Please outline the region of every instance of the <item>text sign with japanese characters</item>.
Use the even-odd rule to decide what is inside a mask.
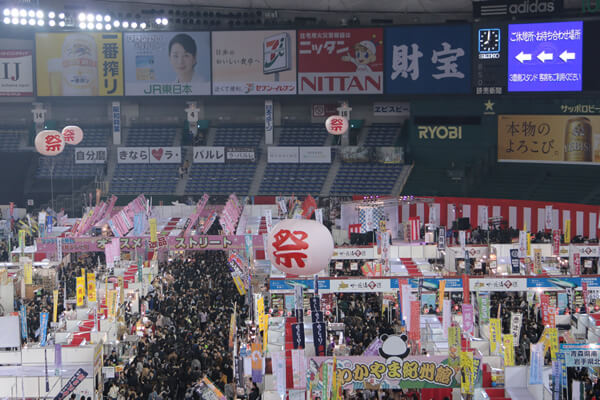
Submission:
[[[115,32],[94,33],[90,32],[71,32],[67,33],[36,33],[36,70],[37,96],[123,96],[123,59],[122,34]]]
[[[600,132],[600,117],[589,115],[499,115],[498,120],[498,161],[519,162],[534,162],[584,164],[588,165],[600,163],[600,139],[593,133]]]
[[[508,28],[508,91],[582,91],[583,21],[570,21],[562,22],[527,24],[510,24]]]
[[[107,148],[103,147],[77,147],[75,150],[75,164],[105,164],[107,160]]]
[[[467,93],[471,91],[471,48],[470,44],[471,28],[468,24],[456,26],[417,26],[386,28],[385,33],[385,93]]]
[[[210,32],[133,32],[124,34],[125,72],[125,89],[126,95],[156,96],[161,95],[209,95],[211,90],[210,83]]]
[[[305,30],[298,31],[298,82],[300,94],[334,94],[338,93],[351,94],[383,93],[383,28],[360,28],[353,29]]]
[[[193,163],[225,163],[225,147],[215,146],[197,146],[193,148]]]
[[[119,147],[118,150],[118,163],[124,164],[151,163],[153,164],[158,163],[181,163],[181,147]]]
[[[212,32],[212,95],[291,95],[296,94],[296,32],[292,30],[284,31],[258,31]]]

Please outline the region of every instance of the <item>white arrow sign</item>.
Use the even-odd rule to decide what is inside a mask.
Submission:
[[[565,62],[566,62],[569,60],[573,60],[576,58],[576,54],[574,53],[575,52],[571,53],[566,50],[562,53],[561,53],[559,57]]]
[[[532,59],[532,55],[530,54],[526,54],[522,51],[515,57],[519,62],[523,63],[525,61],[531,61]]]
[[[545,53],[545,51],[543,51],[537,55],[537,58],[543,63],[545,63],[545,61],[553,60],[553,54],[551,53]]]

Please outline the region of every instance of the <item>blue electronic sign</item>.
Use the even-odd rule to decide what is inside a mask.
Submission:
[[[508,31],[508,90],[513,92],[566,91],[582,91],[583,21],[578,21],[565,22],[542,23],[528,24],[510,24]]]

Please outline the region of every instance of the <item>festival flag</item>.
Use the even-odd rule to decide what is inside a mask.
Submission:
[[[564,225],[564,231],[565,229],[564,236],[564,242],[565,244],[569,244],[571,240],[571,221],[569,220],[565,220]]]
[[[558,256],[560,253],[561,232],[560,230],[553,230],[552,233],[553,240],[552,249],[552,254],[556,256]]]
[[[156,218],[150,218],[149,221],[150,237],[150,241],[156,243],[158,239],[157,238],[157,222]]]
[[[316,205],[316,200],[309,194],[305,199],[303,203],[302,204],[302,217],[305,219],[311,219],[313,213],[316,208],[317,204]]]
[[[419,241],[420,237],[420,221],[419,217],[411,217],[410,219],[409,217],[410,227],[410,240],[413,241]]]
[[[474,315],[473,305],[468,303],[464,303],[462,306],[463,326],[464,331],[470,335],[473,335],[474,321]]]
[[[56,323],[57,321],[57,314],[58,298],[59,294],[57,289],[53,290],[53,322]]]
[[[490,330],[489,334],[490,340],[490,354],[496,354],[500,352],[501,340],[501,323],[500,319],[496,318],[490,318],[489,330]]]
[[[87,289],[88,301],[91,302],[96,302],[97,298],[96,297],[97,293],[96,292],[96,282],[95,275],[92,271],[92,273],[87,273]]]
[[[530,344],[530,374],[529,383],[530,385],[539,384],[543,384],[543,370],[544,366],[543,347],[543,343],[540,342],[535,344]]]
[[[510,366],[515,366],[514,343],[512,334],[503,334],[502,336],[504,351],[504,367]]]
[[[442,301],[444,303],[442,315],[442,332],[443,336],[447,338],[448,334],[448,330],[450,326],[451,322],[451,300],[447,299],[446,301],[446,299]]]
[[[558,329],[554,327],[555,328],[547,328],[548,337],[550,350],[551,354],[551,360],[556,362],[557,358],[557,354],[559,350]]]
[[[43,346],[42,347],[46,345],[47,331],[48,324],[49,314],[48,312],[41,312],[40,315],[40,346]]]
[[[416,341],[420,340],[420,301],[411,301],[410,306],[410,321],[409,338]]]
[[[28,337],[27,322],[27,314],[26,307],[23,303],[20,308],[21,329],[21,335],[23,339],[27,339]]]
[[[460,356],[461,378],[461,393],[468,394],[473,394],[473,380],[472,382],[473,374],[473,354],[470,352],[462,352],[461,350]]]
[[[443,312],[444,302],[444,298],[446,282],[445,280],[441,280],[439,283],[439,297],[438,302],[440,311]]]
[[[460,365],[461,341],[461,332],[459,326],[453,326],[448,328],[448,347],[449,351],[448,362],[448,366],[457,369]]]
[[[107,302],[108,314],[109,318],[114,319],[116,315],[116,303],[117,291],[115,290],[108,290]]]
[[[262,383],[262,366],[261,343],[251,343],[251,357],[252,363],[251,361],[252,371],[252,381],[256,383]]]
[[[76,305],[79,307],[84,305],[85,293],[85,278],[81,276],[77,277],[76,278],[76,291],[77,301]]]
[[[466,274],[462,274],[463,297],[463,303],[470,303],[470,293],[469,280],[469,276]]]
[[[32,264],[31,259],[27,258],[28,259],[25,259],[23,267],[24,267],[24,276],[25,284],[27,285],[31,285],[32,283]]]

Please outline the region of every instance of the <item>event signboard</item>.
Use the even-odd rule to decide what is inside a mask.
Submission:
[[[211,91],[210,82],[210,32],[131,32],[124,33],[123,44],[125,67],[125,94],[139,96],[190,95],[210,95]]]
[[[107,147],[76,147],[74,154],[74,159],[75,164],[105,164],[107,160]]]
[[[292,30],[272,31],[218,31],[212,33],[212,95],[291,95],[296,94],[296,32]]]
[[[117,160],[119,164],[140,164],[149,163],[153,164],[160,163],[181,163],[181,147],[119,147],[117,151],[118,156]]]
[[[600,365],[600,345],[592,343],[581,343],[579,344],[560,344],[560,353],[564,354],[564,356],[566,367],[579,367],[598,368]]]
[[[340,386],[344,389],[360,389],[371,388],[394,389],[441,388],[451,388],[460,386],[460,376],[454,369],[447,365],[448,359],[442,356],[407,357],[402,359],[396,357],[388,359],[382,357],[362,356],[350,356],[348,357],[336,357],[336,378],[341,379]],[[323,373],[325,368],[333,368],[333,359],[329,357],[310,357],[307,376],[307,387],[313,387],[313,395],[324,391]],[[327,381],[324,386],[327,388]]]
[[[123,61],[122,34],[115,32],[70,32],[68,33],[36,33],[36,70],[37,96],[123,96]]]
[[[307,147],[303,146],[299,148],[299,163],[331,163],[331,150],[330,146],[321,146]]]
[[[250,163],[256,161],[255,149],[251,147],[226,147],[226,159],[228,163]]]
[[[0,96],[16,96],[20,97],[27,96],[33,96],[33,60],[32,41],[27,41],[4,39],[0,39],[0,64],[2,67],[0,70]]]
[[[193,149],[193,163],[225,163],[225,147],[219,146],[194,146]]]
[[[383,35],[383,28],[358,28],[350,29],[298,30],[298,93],[303,94],[364,94],[383,93],[383,64],[384,58]]]
[[[570,91],[582,91],[583,27],[583,21],[564,21],[527,24],[508,24],[508,92]]]
[[[396,94],[461,93],[471,92],[471,47],[470,43],[471,31],[470,25],[439,25],[435,26],[410,26],[385,28],[385,92]]]
[[[268,163],[299,163],[299,148],[295,146],[291,146],[287,147],[283,146],[269,146],[267,150],[268,150]]]
[[[600,131],[600,116],[582,115],[499,115],[498,120],[498,161],[505,162],[528,162],[596,165],[600,164],[600,135],[595,134]]]
[[[369,259],[374,259],[376,258],[374,250],[372,247],[368,247],[354,248],[350,247],[348,248],[335,248],[333,254],[332,259],[337,260],[346,260]]]

